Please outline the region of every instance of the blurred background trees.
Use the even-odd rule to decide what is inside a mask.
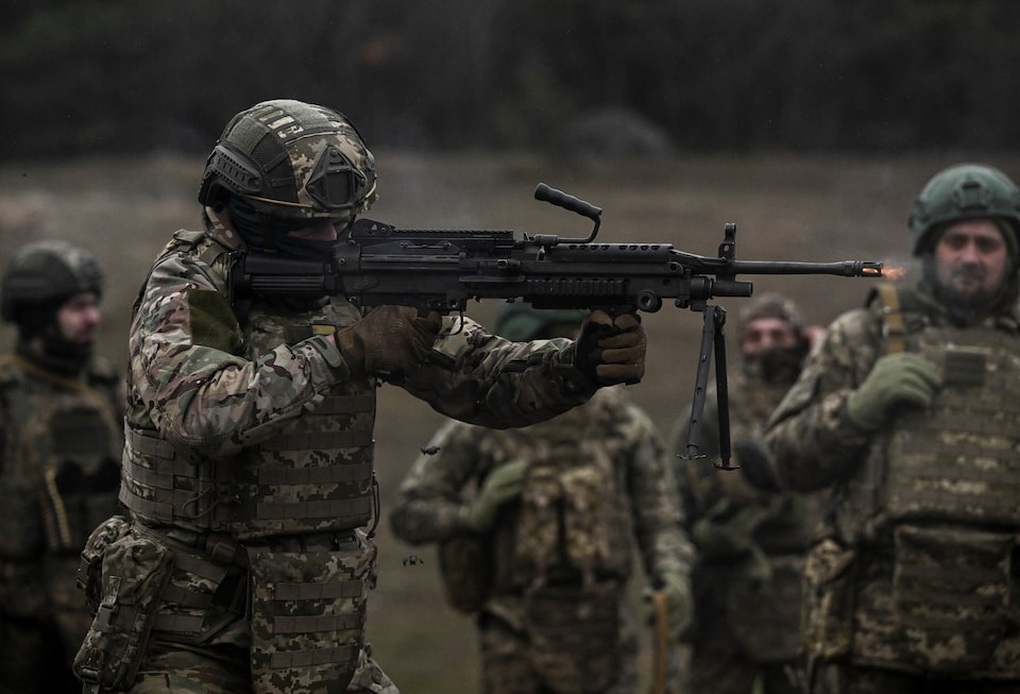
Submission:
[[[1020,103],[1013,78],[1020,73],[1020,3],[1009,0],[424,0],[179,0],[145,3],[128,0],[9,0],[1,33],[0,159],[57,158],[97,152],[206,151],[229,115],[259,100],[286,95],[336,106],[357,122],[369,144],[424,149],[502,149],[612,146],[603,133],[633,128],[637,134],[625,147],[678,148],[685,151],[812,150],[882,152],[963,147],[1012,148],[1020,131]]]

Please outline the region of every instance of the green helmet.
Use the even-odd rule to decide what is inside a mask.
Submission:
[[[914,211],[909,217],[911,253],[917,257],[934,242],[933,231],[940,231],[947,223],[978,218],[988,218],[1002,221],[1005,239],[1011,258],[1016,259],[1020,226],[1020,191],[1010,178],[996,168],[975,164],[960,164],[944,169],[929,180],[914,203]]]
[[[229,121],[207,161],[198,198],[203,205],[217,207],[227,192],[242,197],[261,214],[284,220],[306,220],[320,218],[348,221],[369,208],[376,198],[376,176],[373,157],[353,125],[344,115],[332,109],[295,100],[278,99],[260,103],[237,114]]]
[[[512,341],[526,341],[553,336],[542,334],[550,328],[558,326],[579,326],[590,311],[582,309],[536,309],[526,302],[505,302],[498,310],[494,333]]]
[[[26,312],[38,313],[55,309],[60,304],[76,294],[91,292],[101,297],[104,280],[103,272],[94,256],[87,251],[63,241],[52,240],[32,243],[21,247],[11,259],[0,285],[0,317],[7,322],[20,322],[27,317]]]

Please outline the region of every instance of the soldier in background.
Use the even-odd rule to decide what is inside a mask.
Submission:
[[[521,344],[498,338],[464,316],[419,315],[411,306],[380,306],[364,315],[346,296],[317,291],[248,293],[238,263],[254,252],[274,266],[330,261],[354,219],[369,209],[377,195],[374,157],[346,116],[331,108],[284,98],[258,103],[233,116],[211,152],[199,190],[204,229],[177,231],[153,264],[136,303],[129,338],[128,400],[120,498],[131,514],[112,518],[92,532],[84,552],[85,590],[97,614],[75,661],[75,671],[92,691],[323,692],[396,692],[396,688],[371,657],[365,639],[367,597],[376,577],[376,547],[369,531],[379,512],[373,453],[377,387],[384,382],[399,386],[442,413],[489,426],[520,426],[547,419],[586,401],[599,387],[642,378],[646,339],[636,315],[593,312],[576,342]]]
[[[695,618],[687,640],[690,644],[690,691],[724,694],[774,694],[798,691],[798,673],[802,672],[800,629],[801,575],[811,530],[818,517],[818,500],[794,493],[770,494],[753,490],[741,482],[737,472],[715,468],[719,453],[718,404],[714,391],[709,393],[704,411],[700,452],[705,456],[695,460],[678,460],[677,479],[688,515],[688,527],[699,557],[694,579]],[[739,369],[731,375],[729,409],[733,447],[738,453],[761,434],[767,420],[798,376],[816,331],[804,325],[799,309],[791,300],[777,294],[763,294],[744,304],[738,317]],[[686,456],[690,411],[677,420],[671,438],[676,456]]]
[[[452,605],[477,617],[481,651],[482,691],[487,694],[522,694],[546,692],[634,693],[637,689],[637,639],[626,599],[634,549],[639,549],[645,574],[666,596],[669,638],[675,643],[689,621],[691,606],[689,579],[691,548],[680,527],[682,521],[671,470],[664,457],[664,446],[648,417],[630,402],[622,388],[600,390],[588,403],[546,422],[515,430],[494,430],[451,421],[441,427],[403,481],[389,519],[395,536],[412,543],[438,542],[447,596]],[[576,334],[584,312],[533,309],[524,303],[502,306],[494,332],[513,340],[550,339],[554,344]]]
[[[1020,327],[1016,316],[1020,191],[1004,173],[988,166],[963,163],[938,172],[922,189],[909,220],[911,253],[920,259],[922,274],[914,286],[880,285],[863,308],[848,312],[834,322],[770,422],[765,441],[770,454],[740,461],[745,478],[763,489],[832,490],[822,536],[811,549],[806,569],[805,642],[811,662],[810,692],[828,694],[844,692],[922,694],[933,692],[1020,693],[1020,551],[1020,454],[1016,437],[1020,426]]]
[[[0,284],[0,317],[18,327],[15,350],[0,357],[0,482],[3,492],[0,508],[0,656],[0,692],[64,692],[80,688],[71,670],[71,660],[92,621],[83,598],[74,585],[80,551],[93,527],[118,509],[119,460],[122,443],[123,382],[109,364],[91,354],[101,318],[100,307],[104,275],[91,253],[62,241],[42,241],[23,246],[12,257]]]

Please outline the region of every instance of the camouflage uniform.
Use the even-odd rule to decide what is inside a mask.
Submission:
[[[683,530],[671,471],[663,456],[663,446],[648,417],[631,403],[621,388],[600,390],[587,404],[549,421],[517,430],[495,431],[449,421],[437,433],[404,480],[390,518],[395,535],[413,543],[440,542],[444,553],[458,542],[475,542],[478,560],[467,566],[444,566],[446,573],[465,571],[472,576],[448,575],[448,593],[465,610],[477,611],[484,692],[503,694],[534,692],[636,692],[636,640],[625,598],[635,540],[647,575],[687,574],[692,552]],[[521,498],[502,506],[490,531],[473,538],[460,520],[459,510],[470,487],[481,482],[494,470],[512,461],[528,461]],[[474,604],[464,605],[467,593],[473,596]]]
[[[1013,309],[1018,285],[1015,274],[1006,278],[998,296],[985,307],[965,313],[936,297],[930,274],[914,288],[883,287],[873,293],[866,307],[837,318],[771,421],[766,437],[775,467],[772,471],[743,468],[753,483],[805,490],[832,487],[832,499],[824,520],[824,535],[812,548],[806,568],[804,639],[812,665],[812,692],[1020,692],[1020,576],[1017,572],[1020,468],[1016,443],[1020,379],[1020,328]],[[921,354],[934,364],[943,380],[928,409],[902,409],[872,433],[847,414],[848,406],[878,361],[897,354]],[[945,198],[963,211],[948,219],[1000,216],[985,213],[994,195],[970,196],[997,183],[985,169],[962,167],[949,171],[955,190]],[[1020,222],[1020,194],[1010,182],[1001,217]],[[1016,232],[1002,225],[1014,272],[1016,268]],[[923,253],[924,233],[916,233],[915,254]],[[917,209],[924,211],[924,192]]]
[[[362,529],[377,511],[372,453],[376,382],[368,377],[350,378],[338,351],[324,336],[361,318],[360,312],[340,296],[301,304],[255,301],[240,324],[227,301],[227,268],[239,239],[220,225],[203,232],[178,232],[152,269],[140,297],[131,329],[129,391],[122,497],[132,512],[131,530],[113,543],[137,541],[139,561],[127,570],[153,576],[133,600],[154,600],[158,607],[150,616],[151,637],[134,691],[151,691],[146,673],[176,672],[180,664],[198,661],[196,676],[209,691],[344,691],[362,647],[366,594],[375,581],[375,546]],[[521,425],[556,414],[591,395],[571,385],[573,343],[514,344],[488,334],[468,319],[454,329],[451,316],[449,336],[435,342],[427,365],[397,384],[444,413],[488,425]],[[94,629],[95,647],[87,641],[79,658],[85,671],[111,667],[99,661],[113,647]],[[103,560],[103,589],[109,581],[109,550]],[[128,615],[131,611],[111,605],[110,616]],[[206,681],[210,669],[219,671],[220,681]],[[147,552],[154,556],[147,566],[140,559]]]
[[[762,693],[800,691],[794,684],[801,667],[800,617],[801,575],[811,532],[819,514],[819,496],[790,493],[744,495],[721,484],[721,477],[739,474],[714,468],[719,453],[718,404],[714,390],[706,400],[699,451],[704,457],[685,461],[690,410],[673,425],[672,444],[678,459],[677,480],[687,513],[688,527],[699,555],[694,578],[695,620],[687,639],[690,644],[690,691],[749,694],[759,678]],[[759,438],[766,422],[797,377],[809,345],[803,336],[794,348],[772,351],[760,358],[745,356],[729,382],[731,438],[738,452],[742,442]],[[758,317],[780,318],[799,336],[802,330],[798,311],[786,298],[765,294],[749,303],[740,313],[741,330]],[[719,532],[725,533],[725,542],[712,541]]]
[[[54,692],[78,687],[69,665],[92,620],[75,582],[80,552],[92,527],[116,511],[123,408],[122,380],[108,362],[82,354],[58,356],[47,350],[40,352],[29,346],[19,312],[19,290],[11,276],[21,274],[15,267],[27,253],[46,256],[72,268],[95,264],[90,255],[57,241],[26,246],[13,261],[4,283],[4,318],[19,323],[19,340],[15,352],[0,357],[0,485],[3,491],[0,519],[0,647],[0,692]],[[29,302],[35,319],[52,321],[60,297],[46,309]],[[40,279],[59,293],[61,278],[49,273]]]

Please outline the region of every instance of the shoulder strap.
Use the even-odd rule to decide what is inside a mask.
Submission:
[[[875,288],[875,294],[881,305],[881,311],[883,323],[882,332],[885,344],[886,353],[891,354],[905,351],[906,343],[906,327],[899,293],[894,284],[882,283]]]

